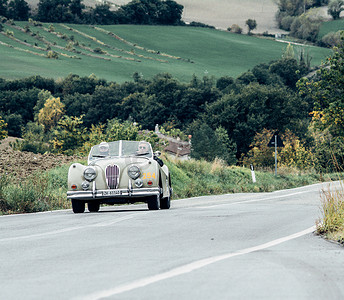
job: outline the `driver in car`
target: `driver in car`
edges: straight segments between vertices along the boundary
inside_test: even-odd
[[[99,149],[100,155],[104,156],[108,156],[109,154],[109,144],[106,142],[101,142],[99,145]]]
[[[140,142],[138,146],[138,148],[136,152],[137,155],[140,155],[149,154],[149,147],[147,143],[145,142]]]

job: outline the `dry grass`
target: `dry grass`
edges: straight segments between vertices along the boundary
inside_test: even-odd
[[[339,189],[335,189],[329,185],[327,189],[322,191],[322,207],[321,205],[322,217],[317,222],[317,232],[325,236],[329,239],[337,241],[344,244],[344,184],[342,181]]]

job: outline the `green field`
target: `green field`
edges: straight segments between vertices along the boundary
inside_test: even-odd
[[[167,72],[182,81],[189,81],[194,73],[198,78],[205,75],[218,77],[226,75],[235,77],[260,63],[280,58],[287,44],[268,39],[234,34],[228,32],[201,28],[187,27],[118,25],[104,26],[70,25],[54,24],[55,33],[48,32],[49,23],[42,26],[34,26],[26,22],[16,22],[16,26],[4,25],[3,33],[10,31],[14,34],[13,38],[0,33],[0,77],[11,79],[26,77],[32,75],[54,78],[64,77],[71,73],[83,76],[94,74],[98,77],[117,82],[123,82],[131,79],[134,72],[138,72],[144,78],[149,78],[158,73]],[[304,46],[305,50],[312,58],[312,65],[319,65],[324,58],[330,54],[330,50],[311,46]],[[59,59],[49,59],[45,57],[48,48],[59,53]],[[29,25],[30,32],[26,34],[23,30],[25,25]],[[295,46],[296,52],[301,50],[301,46]],[[107,52],[104,55],[98,52]]]
[[[340,30],[344,30],[344,19],[340,19],[338,20],[330,21],[322,23],[320,29],[318,36],[318,40],[319,40],[328,33],[331,32],[336,32]]]

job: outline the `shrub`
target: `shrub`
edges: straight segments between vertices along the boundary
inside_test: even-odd
[[[6,129],[7,125],[7,123],[5,123],[5,122],[0,115],[0,140],[1,140],[7,137],[8,133]]]
[[[310,16],[305,15],[301,15],[301,16],[295,18],[292,23],[290,27],[290,34],[295,37],[297,38],[315,42],[319,33],[320,21],[319,19],[314,19]]]
[[[231,30],[230,31],[234,33],[241,34],[242,32],[242,28],[238,25],[237,24],[233,24],[231,27]]]
[[[322,37],[321,41],[323,44],[324,45],[328,47],[333,47],[338,45],[341,41],[340,31],[336,31],[338,32],[330,32],[324,36]]]
[[[105,53],[107,52],[102,49],[98,47],[94,49],[93,52],[99,54],[107,54]]]
[[[58,59],[59,57],[58,53],[54,51],[50,50],[49,52],[48,50],[46,57],[50,59]]]
[[[216,28],[214,26],[199,22],[192,21],[189,25],[189,26],[194,27],[200,27],[214,29]]]
[[[291,25],[293,22],[295,18],[296,17],[290,16],[287,16],[283,17],[280,24],[280,28],[287,31],[290,31],[291,27]]]

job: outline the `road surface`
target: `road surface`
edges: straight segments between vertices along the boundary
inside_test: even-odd
[[[320,217],[320,190],[327,185],[323,184],[270,193],[236,194],[203,197],[173,201],[171,210],[148,211],[146,205],[135,205],[102,207],[99,213],[74,214],[69,210],[0,217],[0,299],[7,299],[204,299],[344,299],[344,250],[342,246],[324,240],[313,233],[315,220]]]

